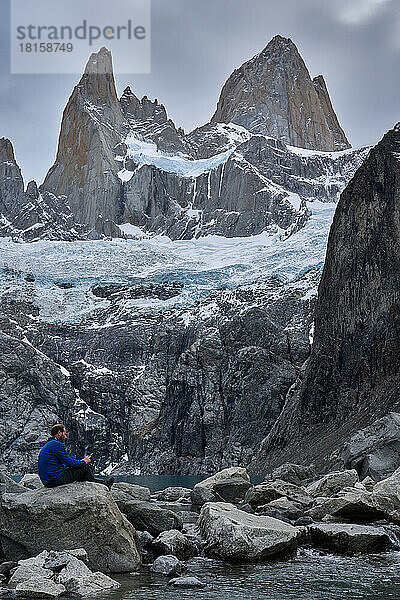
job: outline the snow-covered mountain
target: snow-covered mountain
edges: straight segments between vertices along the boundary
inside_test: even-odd
[[[264,50],[234,73],[224,86],[218,107],[210,123],[186,134],[169,119],[164,106],[145,97],[139,100],[128,86],[118,99],[115,85],[111,53],[104,47],[90,56],[84,73],[72,93],[63,113],[56,159],[38,190],[36,201],[21,190],[22,178],[17,191],[9,187],[8,179],[0,178],[0,195],[5,199],[1,206],[1,234],[28,241],[40,239],[87,239],[123,236],[126,229],[117,227],[127,223],[153,234],[163,234],[174,240],[216,234],[229,237],[254,235],[265,231],[287,237],[304,226],[311,213],[306,204],[315,200],[334,202],[367,154],[368,149],[346,150],[348,143],[339,125],[321,78],[313,81],[292,40],[276,36]],[[14,171],[21,177],[9,140],[4,165],[12,162]],[[262,120],[262,126],[247,117],[255,111]],[[257,97],[261,104],[248,106]],[[244,99],[244,89],[251,95]]]

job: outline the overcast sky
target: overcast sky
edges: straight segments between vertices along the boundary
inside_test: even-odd
[[[188,131],[208,121],[214,111],[222,85],[233,70],[262,49],[274,35],[279,34],[289,37],[295,42],[312,76],[322,73],[325,77],[332,101],[340,122],[352,145],[356,147],[377,142],[400,118],[400,0],[152,0],[152,67],[149,75],[116,75],[118,96],[128,84],[139,97],[146,95],[163,103],[174,122]],[[40,183],[54,160],[62,111],[79,76],[73,75],[11,75],[9,60],[9,0],[0,0],[1,15],[0,30],[0,135],[10,138],[26,182],[34,178]]]

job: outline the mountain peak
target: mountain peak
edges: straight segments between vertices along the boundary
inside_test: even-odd
[[[8,160],[12,162],[15,162],[15,158],[13,146],[11,142],[8,138],[3,137],[1,138],[0,139],[0,159],[4,160]]]
[[[340,126],[330,100],[324,78],[320,75],[313,81],[305,64],[295,44],[291,39],[277,34],[262,51],[233,72],[222,89],[216,111],[213,116],[211,122],[235,123],[244,127],[253,133],[271,136],[291,145],[315,150],[330,151],[342,150],[350,146]]]
[[[86,65],[85,69],[84,74],[92,74],[96,75],[103,74],[113,74],[112,54],[108,49],[103,46],[98,52],[91,54]]]

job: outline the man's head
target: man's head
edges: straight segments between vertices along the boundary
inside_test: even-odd
[[[59,423],[54,425],[51,430],[51,436],[57,440],[62,442],[63,444],[65,441],[67,436],[65,427],[64,425]]]

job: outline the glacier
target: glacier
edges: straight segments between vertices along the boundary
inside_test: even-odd
[[[9,238],[0,238],[0,298],[6,297],[32,301],[39,307],[41,320],[56,323],[76,323],[96,308],[109,305],[107,300],[97,298],[89,291],[93,285],[110,283],[137,284],[148,282],[177,281],[184,284],[182,294],[166,301],[145,299],[131,300],[131,307],[140,310],[155,310],[190,306],[219,289],[233,289],[241,285],[257,284],[273,276],[284,282],[293,281],[311,269],[322,270],[328,235],[336,204],[315,201],[306,203],[313,213],[305,227],[286,239],[277,226],[274,233],[264,232],[255,236],[230,238],[214,235],[188,240],[171,241],[167,236],[157,236],[140,239],[121,239],[71,242],[41,240],[35,243],[15,243]],[[65,290],[59,284],[72,286]]]

